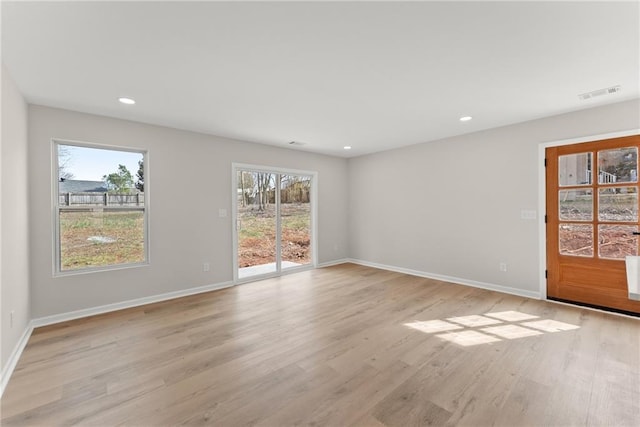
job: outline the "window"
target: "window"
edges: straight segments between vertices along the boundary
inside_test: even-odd
[[[142,151],[101,147],[54,141],[54,170],[58,170],[55,187],[55,270],[57,274],[84,271],[90,271],[144,264],[148,260],[147,237],[147,204],[145,198],[145,187],[149,186],[145,179],[146,153]]]

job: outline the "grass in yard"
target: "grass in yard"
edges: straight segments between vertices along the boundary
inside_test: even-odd
[[[137,263],[145,261],[144,246],[144,214],[140,211],[90,212],[64,211],[60,213],[61,255],[61,270],[64,271],[84,268],[123,264]]]

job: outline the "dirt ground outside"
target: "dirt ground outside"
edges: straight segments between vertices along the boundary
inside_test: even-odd
[[[254,205],[238,208],[239,229],[238,234],[238,252],[239,260],[238,264],[240,268],[266,264],[275,262],[276,252],[276,227],[275,204],[269,204],[262,212]],[[282,247],[282,261],[288,261],[300,264],[311,263],[310,231],[310,203],[283,203],[281,207]]]
[[[615,259],[624,259],[625,255],[638,255],[638,236],[632,234],[638,231],[638,226],[629,224],[618,224],[614,222],[637,222],[637,196],[634,192],[630,194],[601,194],[599,198],[599,212],[595,213],[600,221],[609,222],[605,224],[599,224],[595,230],[591,222],[594,216],[592,194],[575,196],[567,200],[560,199],[560,218],[562,222],[559,227],[560,253],[565,255],[584,256],[590,257],[595,255],[594,236],[597,240],[597,254],[600,258]]]
[[[623,259],[628,255],[637,255],[638,249],[638,236],[631,234],[638,229],[634,226],[616,225],[600,225],[598,232],[598,250],[600,258],[617,259]],[[586,256],[590,257],[594,255],[593,225],[589,224],[585,225],[581,224],[561,224],[559,232],[560,246],[560,251],[563,255]]]

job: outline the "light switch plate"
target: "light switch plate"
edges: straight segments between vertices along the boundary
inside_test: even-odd
[[[521,210],[521,219],[526,220],[535,220],[537,217],[537,212],[534,210]]]

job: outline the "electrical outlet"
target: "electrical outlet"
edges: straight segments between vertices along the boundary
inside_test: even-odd
[[[209,272],[210,270],[210,264],[209,262],[205,262],[204,264],[203,262],[203,272]]]
[[[507,270],[507,263],[503,262],[502,261],[499,265],[499,271],[504,272],[508,271]]]

